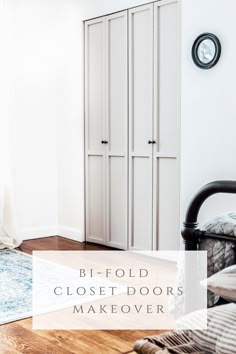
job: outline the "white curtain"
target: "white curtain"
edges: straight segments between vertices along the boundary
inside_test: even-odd
[[[0,46],[1,50],[0,63],[0,141],[0,249],[7,248],[14,248],[20,245],[21,241],[17,236],[16,217],[16,209],[14,185],[13,152],[14,141],[13,136],[13,123],[11,120],[10,110],[11,84],[12,77],[11,72],[10,50],[11,46],[9,35],[9,25],[6,4],[4,0],[0,0]]]
[[[15,200],[13,190],[13,184],[9,181],[2,184],[1,203],[1,212],[0,235],[0,249],[9,248],[13,248],[17,247],[21,244],[21,240],[17,237],[16,226]]]

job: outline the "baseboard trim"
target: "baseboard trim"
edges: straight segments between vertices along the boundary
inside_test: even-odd
[[[69,239],[81,242],[84,242],[85,240],[84,234],[78,229],[65,226],[62,225],[58,227],[58,236],[64,237]]]
[[[69,239],[81,242],[85,241],[85,239],[84,235],[80,230],[66,226],[52,226],[50,227],[30,228],[24,229],[20,232],[19,233],[17,238],[24,240],[28,240],[56,236],[60,236]]]
[[[58,229],[56,226],[52,226],[50,227],[31,228],[23,229],[19,234],[19,238],[23,240],[27,240],[41,238],[53,236],[56,236],[58,233]]]

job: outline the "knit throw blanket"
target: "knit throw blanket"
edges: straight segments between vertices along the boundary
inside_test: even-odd
[[[199,346],[191,340],[187,334],[183,331],[174,331],[170,332],[157,336],[150,336],[141,340],[137,341],[134,346],[134,350],[139,354],[169,354],[167,353],[174,354],[182,354],[186,353],[193,354],[208,354],[207,352],[203,352]]]

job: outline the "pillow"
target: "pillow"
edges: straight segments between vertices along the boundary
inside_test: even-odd
[[[233,265],[213,275],[202,283],[207,285],[208,290],[212,291],[215,294],[230,302],[236,302],[236,265]]]
[[[236,354],[235,336],[236,330],[236,304],[232,303],[223,305],[208,309],[207,330],[189,330],[188,334],[191,339],[200,346],[202,350],[204,350],[209,353],[220,354]]]

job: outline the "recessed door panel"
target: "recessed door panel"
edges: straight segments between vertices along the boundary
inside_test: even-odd
[[[103,156],[89,156],[87,164],[87,181],[88,189],[87,187],[86,212],[86,238],[88,241],[95,242],[104,243],[105,227],[105,205],[104,207],[105,200],[104,196],[105,192],[105,186],[104,182],[105,178],[104,173],[104,160]]]
[[[129,48],[130,64],[129,68],[130,74],[130,117],[132,129],[131,134],[131,145],[132,151],[141,152],[149,152],[149,147],[147,143],[152,137],[152,122],[153,100],[153,5],[152,5],[138,7],[129,11],[129,29],[130,35]]]
[[[107,235],[108,233],[107,243],[112,246],[124,249],[128,248],[127,247],[127,171],[126,160],[122,157],[109,157],[109,183],[108,206],[108,212]]]
[[[179,171],[178,160],[173,158],[160,158],[158,164],[159,177],[158,186],[159,201],[157,206],[158,214],[158,250],[178,250],[180,243],[180,235],[179,212]]]
[[[158,121],[155,127],[155,135],[157,137],[159,152],[166,153],[177,153],[178,149],[178,143],[179,139],[178,128],[179,101],[180,97],[178,82],[179,69],[178,64],[178,50],[179,42],[178,38],[179,34],[178,27],[178,5],[177,1],[172,3],[168,3],[161,6],[157,2],[155,5],[154,17],[155,25],[155,65],[157,68],[155,76],[157,77],[155,95],[154,99],[158,107],[156,111]]]
[[[121,153],[127,152],[127,129],[128,125],[127,114],[127,103],[128,99],[127,94],[127,64],[128,59],[127,52],[127,11],[106,17],[107,31],[107,124],[109,140],[109,151],[118,153],[123,152]]]
[[[132,161],[132,181],[131,185],[132,190],[131,209],[131,247],[135,249],[146,250],[152,250],[152,201],[151,197],[152,191],[152,174],[150,173],[151,167],[152,162],[150,158],[136,158],[134,157]]]
[[[87,128],[87,147],[88,151],[102,151],[103,147],[101,144],[101,140],[103,140],[105,135],[105,21],[103,17],[99,19],[93,20],[86,22],[85,27],[85,73],[86,77],[85,82],[85,108]]]

